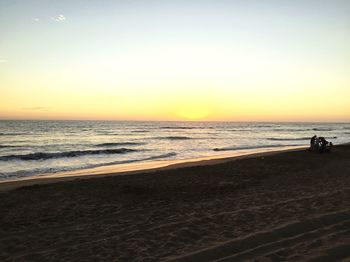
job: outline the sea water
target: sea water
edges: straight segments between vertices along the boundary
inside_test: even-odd
[[[235,154],[242,152],[256,152],[257,149],[261,150],[280,149],[295,146],[308,146],[310,138],[314,135],[323,136],[335,144],[350,143],[350,123],[276,123],[248,122],[136,122],[108,121],[16,121],[0,120],[0,180],[6,180],[52,173],[127,163],[169,160],[177,160],[216,156],[225,152],[235,152]]]

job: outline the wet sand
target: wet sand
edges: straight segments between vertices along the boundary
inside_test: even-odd
[[[7,261],[160,261],[169,260],[186,261],[231,261],[254,260],[269,261],[294,260],[350,260],[350,145],[342,145],[334,148],[331,154],[310,153],[304,150],[252,156],[221,161],[184,166],[161,170],[151,170],[123,176],[92,176],[87,179],[79,179],[60,181],[52,179],[50,184],[30,183],[5,188],[3,183],[0,195],[0,261]]]
[[[167,160],[131,163],[112,165],[103,166],[87,169],[81,169],[56,173],[48,173],[30,177],[16,178],[12,180],[0,180],[0,192],[14,189],[25,186],[37,185],[61,182],[62,181],[68,181],[78,179],[88,179],[98,177],[98,178],[105,177],[136,174],[175,169],[186,167],[190,167],[208,165],[213,165],[221,163],[225,163],[234,160],[259,156],[266,156],[277,153],[308,148],[304,146],[287,146],[279,149],[272,149],[266,148],[251,150],[232,152],[209,156],[190,159]]]

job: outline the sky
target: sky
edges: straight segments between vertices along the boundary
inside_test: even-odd
[[[122,120],[203,120],[226,121],[350,121],[350,1],[346,0],[256,0],[118,0],[0,0],[0,119],[81,119]]]

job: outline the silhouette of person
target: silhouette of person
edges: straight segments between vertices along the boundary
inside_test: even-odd
[[[310,143],[310,149],[312,152],[315,148],[315,143],[317,136],[315,135],[311,138]]]
[[[324,137],[319,137],[320,143],[320,152],[325,152],[326,150],[327,145],[328,143]]]

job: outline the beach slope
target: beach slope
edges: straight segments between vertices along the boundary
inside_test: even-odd
[[[165,261],[227,261],[258,260],[266,261],[297,260],[337,260],[350,259],[350,145],[335,146],[331,154],[312,153],[302,150],[243,158],[211,165],[203,165],[120,176],[107,176],[22,187],[0,192],[0,261],[94,261],[98,260],[111,261]]]

